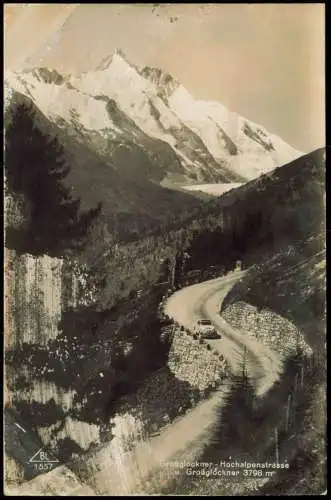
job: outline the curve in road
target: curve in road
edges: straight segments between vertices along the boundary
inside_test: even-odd
[[[248,332],[239,331],[231,326],[219,314],[223,300],[235,283],[245,275],[246,271],[233,272],[226,276],[210,280],[181,289],[173,294],[166,303],[164,312],[186,328],[192,329],[199,318],[209,318],[221,335],[221,339],[208,340],[212,347],[226,358],[233,374],[238,374],[242,371],[244,359],[249,378],[256,383],[256,389],[257,395],[262,395],[267,392],[280,377],[283,368],[283,364],[279,353],[254,339]]]
[[[162,429],[159,435],[137,442],[133,450],[126,452],[112,440],[87,459],[93,466],[88,479],[82,480],[88,497],[91,490],[98,495],[121,495],[159,493],[161,488],[173,480],[177,470],[170,467],[171,462],[191,461],[197,460],[212,437],[214,430],[218,423],[218,411],[225,401],[229,388],[227,384],[220,387],[209,399],[200,402],[197,406]],[[189,328],[192,327],[197,317],[203,315],[211,319],[222,334],[222,339],[210,341],[218,351],[227,357],[234,372],[240,369],[245,345],[247,352],[247,367],[250,375],[259,381],[259,392],[265,392],[278,377],[281,365],[275,353],[237,332],[225,322],[218,314],[220,303],[234,284],[245,273],[241,272],[185,288],[172,295],[165,304],[165,312],[179,323]],[[33,491],[46,490],[40,486],[41,476],[20,487],[20,492],[28,491],[33,487]],[[66,493],[66,488],[53,487],[63,497]],[[51,472],[42,476],[42,480],[46,481]],[[77,488],[75,492],[83,489]]]

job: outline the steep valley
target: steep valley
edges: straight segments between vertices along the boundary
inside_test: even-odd
[[[50,118],[52,114],[30,87],[32,97],[17,93],[6,132],[8,168],[5,269],[5,309],[6,413],[6,443],[17,442],[17,422],[32,441],[20,447],[6,445],[8,482],[22,482],[31,477],[27,455],[38,442],[63,464],[73,463],[80,472],[86,452],[92,461],[100,446],[107,443],[116,450],[118,433],[124,448],[156,432],[209,396],[215,388],[228,383],[227,362],[179,325],[160,315],[160,305],[166,295],[190,282],[195,272],[195,282],[231,272],[238,264],[248,270],[247,277],[234,286],[224,303],[223,316],[237,328],[259,332],[258,321],[268,323],[267,309],[277,315],[276,330],[281,321],[288,336],[296,336],[298,328],[308,346],[323,359],[325,347],[323,316],[324,288],[324,187],[325,153],[322,148],[275,169],[276,162],[269,163],[265,173],[215,198],[201,198],[162,187],[161,183],[167,176],[189,174],[170,145],[155,135],[155,122],[149,134],[108,99],[114,129],[120,123],[126,154],[109,154],[108,147],[121,146],[113,136],[110,140],[77,127],[77,117],[73,119],[75,130]],[[175,135],[182,147],[212,155],[205,160],[211,170],[203,175],[204,162],[199,158],[199,181],[213,183],[227,169],[226,182],[240,182],[244,179],[216,156],[220,144],[208,145],[199,127],[186,131],[194,117],[186,116]],[[246,125],[244,136],[234,146],[226,132],[220,132],[231,157],[248,139],[270,152],[273,148],[268,139],[251,125]],[[52,147],[58,143],[69,168],[57,172],[56,165],[63,165],[58,157],[39,188],[40,194],[30,200],[31,186],[51,157]],[[64,83],[57,75],[38,71],[39,86]],[[217,114],[206,118],[209,125],[217,121],[221,107],[208,106],[208,112]],[[31,137],[39,156],[33,154],[21,137]],[[89,85],[89,75],[74,83],[82,88]],[[129,152],[127,135],[136,137],[143,145],[131,142]],[[66,236],[60,247],[57,243],[56,234]],[[162,400],[162,405],[155,409],[155,400]],[[45,212],[38,204],[39,199],[44,201]],[[44,151],[45,140],[49,142],[49,150]],[[25,121],[25,112],[32,118]]]

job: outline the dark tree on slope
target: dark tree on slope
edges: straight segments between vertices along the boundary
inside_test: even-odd
[[[72,199],[69,189],[62,182],[68,173],[70,168],[64,158],[64,149],[57,139],[44,134],[36,124],[36,113],[32,105],[23,103],[15,106],[9,112],[5,125],[6,138],[5,143],[5,171],[8,191],[14,197],[23,195],[26,203],[24,216],[28,223],[22,228],[11,227],[10,220],[6,232],[6,245],[20,252],[27,252],[36,255],[47,253],[54,256],[62,255],[66,250],[79,248],[91,221],[99,214],[101,206],[83,214],[79,214],[80,199]]]

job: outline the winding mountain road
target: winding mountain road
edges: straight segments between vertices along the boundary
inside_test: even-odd
[[[282,370],[282,364],[279,354],[275,351],[259,342],[248,332],[238,331],[227,323],[219,314],[222,302],[235,283],[245,275],[246,271],[240,271],[231,273],[223,277],[210,280],[187,287],[176,292],[169,298],[165,306],[165,313],[174,319],[181,325],[191,330],[199,318],[209,318],[221,335],[221,339],[208,339],[209,344],[226,358],[231,368],[232,373],[239,374],[242,370],[244,358],[248,375],[256,384],[258,395],[262,395],[278,380]]]
[[[89,457],[81,457],[82,462],[93,464],[87,478],[82,479],[85,485],[98,495],[158,494],[162,485],[166,486],[176,476],[176,469],[171,467],[171,463],[197,460],[210,441],[218,421],[218,412],[228,391],[228,386],[221,386],[211,397],[199,403],[196,407],[163,428],[158,435],[136,442],[133,450],[124,451],[122,444],[114,439]],[[210,319],[222,335],[222,339],[209,341],[229,362],[234,373],[241,373],[244,351],[248,375],[257,382],[257,391],[261,394],[268,390],[279,377],[281,370],[281,363],[276,353],[255,341],[246,334],[238,332],[225,322],[218,314],[221,302],[236,281],[243,276],[245,272],[236,272],[229,275],[185,288],[174,293],[165,303],[165,312],[180,324],[191,329],[197,318],[202,316]],[[38,481],[45,482],[50,473],[34,479],[20,488],[22,494],[34,484],[33,492],[38,491]],[[49,477],[53,489],[63,496],[67,493]],[[85,490],[86,497],[92,495]],[[76,491],[82,491],[83,486]],[[54,470],[53,475],[57,477]]]

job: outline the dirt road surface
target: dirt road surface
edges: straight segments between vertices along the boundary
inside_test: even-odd
[[[232,327],[218,314],[223,300],[235,283],[245,275],[245,271],[238,271],[223,277],[214,279],[190,286],[176,292],[169,298],[165,306],[165,313],[187,328],[192,329],[199,318],[209,318],[223,338],[208,341],[214,349],[218,350],[227,359],[234,374],[241,372],[244,358],[249,377],[257,383],[257,394],[262,395],[278,380],[282,371],[282,362],[278,353],[254,339],[250,333],[236,330]]]
[[[97,495],[125,495],[158,493],[161,487],[169,483],[179,470],[172,466],[176,462],[197,460],[210,440],[219,417],[218,411],[229,389],[225,386],[213,393],[213,395],[161,430],[161,434],[136,443],[135,448],[127,453],[114,439],[86,460],[92,465],[88,480],[84,479],[87,496],[91,490]],[[209,317],[223,337],[219,340],[209,340],[213,347],[227,358],[234,372],[241,370],[244,350],[246,354],[248,375],[257,381],[259,394],[267,391],[278,378],[281,371],[281,363],[276,354],[244,334],[233,329],[218,314],[220,304],[234,283],[243,276],[244,272],[237,272],[227,276],[188,287],[177,292],[170,297],[165,305],[165,312],[183,326],[191,328],[198,317]],[[19,495],[27,495],[29,490],[36,493],[38,484],[34,484],[33,489],[31,483],[44,482],[50,474],[56,475],[55,470],[27,483],[14,492]],[[64,481],[56,486],[56,480],[52,489],[65,497]],[[46,488],[40,484],[40,490],[44,492]],[[77,486],[77,490],[84,491]]]

